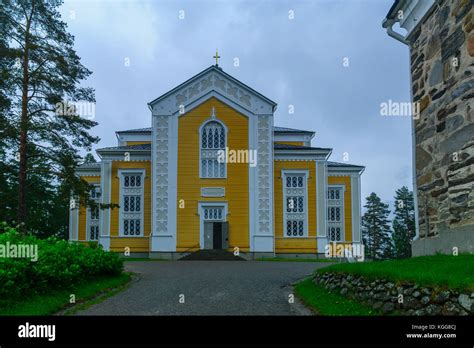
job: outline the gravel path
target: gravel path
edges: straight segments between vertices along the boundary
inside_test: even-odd
[[[274,262],[252,261],[245,262],[225,261],[156,261],[140,262],[126,262],[126,269],[139,274],[138,281],[133,282],[129,288],[110,298],[75,314],[80,315],[309,315],[309,311],[295,299],[295,303],[290,304],[288,300],[292,290],[290,284],[309,275],[317,268],[326,267],[329,263],[299,262]],[[179,303],[183,298],[184,294],[184,303]]]

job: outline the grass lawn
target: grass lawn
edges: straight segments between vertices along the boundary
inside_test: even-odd
[[[130,274],[125,273],[118,276],[93,279],[78,285],[70,289],[54,291],[47,294],[33,296],[28,298],[21,302],[12,303],[8,308],[0,308],[0,315],[52,315],[65,308],[70,306],[70,295],[74,293],[76,304],[92,299],[101,294],[101,300],[111,296],[124,288],[131,278]],[[86,301],[84,305],[89,304]]]
[[[273,258],[259,258],[255,260],[258,261],[264,261],[283,262],[339,262],[336,260],[324,259],[304,258],[283,258],[275,257]]]
[[[461,254],[457,256],[445,255],[422,256],[408,259],[358,263],[343,263],[329,266],[323,269],[318,270],[318,272],[341,272],[354,274],[362,276],[368,279],[385,279],[397,282],[401,282],[405,281],[414,282],[420,285],[456,289],[465,289],[474,291],[474,255],[466,254]]]
[[[348,299],[336,293],[331,292],[320,286],[316,286],[310,277],[298,283],[295,287],[295,292],[300,299],[318,315],[335,316],[365,316],[378,315],[380,313],[365,305],[353,300]]]

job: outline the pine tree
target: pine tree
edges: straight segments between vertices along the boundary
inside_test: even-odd
[[[90,153],[87,153],[84,157],[83,164],[90,163],[97,163],[97,162],[93,154],[89,152]]]
[[[366,210],[362,218],[363,240],[367,258],[372,259],[383,259],[392,257],[393,253],[393,247],[388,217],[390,213],[388,204],[383,203],[375,193],[371,193],[369,197],[367,197],[365,206]]]
[[[415,235],[415,216],[413,196],[413,192],[409,191],[407,187],[404,186],[396,191],[395,200],[395,217],[393,221],[393,236],[395,253],[395,257],[400,258],[406,258],[411,257],[411,242]]]
[[[80,149],[84,148],[90,151],[91,146],[100,140],[87,132],[97,123],[79,113],[75,103],[95,103],[94,89],[79,86],[80,82],[92,74],[81,63],[73,47],[74,37],[66,31],[66,24],[61,20],[58,9],[62,2],[57,0],[3,0],[0,9],[0,35],[3,39],[0,61],[0,75],[8,80],[7,86],[0,86],[0,121],[3,130],[3,141],[14,145],[14,151],[4,151],[4,161],[10,163],[10,174],[17,167],[17,184],[16,217],[23,231],[28,220],[27,208],[36,186],[46,182],[50,185],[55,182],[67,187],[62,189],[85,197],[88,186],[74,175],[74,168],[81,159],[78,153]]]

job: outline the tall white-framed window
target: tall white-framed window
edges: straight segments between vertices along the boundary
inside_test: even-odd
[[[225,126],[222,122],[212,118],[210,121],[206,121],[200,128],[200,178],[226,178],[226,174],[227,166],[226,161],[219,161],[219,151],[225,151],[227,144],[227,130]]]
[[[120,236],[129,237],[143,236],[144,224],[144,189],[145,169],[130,169],[128,170],[119,170],[120,186],[120,225],[119,230]]]
[[[100,211],[98,206],[96,207],[88,207],[86,213],[86,232],[87,230],[86,240],[91,241],[97,241],[99,237],[100,227]],[[100,186],[99,184],[95,184],[90,192],[90,199],[94,201],[94,202],[98,204],[100,203],[101,193]]]
[[[344,237],[344,195],[345,187],[340,185],[328,186],[327,195],[327,235],[328,241],[333,242],[343,242],[345,238]]]
[[[309,175],[308,171],[302,170],[282,170],[283,190],[283,214],[284,218],[283,225],[284,236],[290,238],[299,238],[308,236],[308,213],[307,182]]]

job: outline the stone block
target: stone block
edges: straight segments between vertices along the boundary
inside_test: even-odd
[[[463,124],[464,120],[463,116],[458,114],[451,117],[446,120],[446,128],[448,132],[450,132],[454,131],[460,127]]]
[[[427,95],[422,98],[421,97],[420,104],[420,112],[423,112],[430,104],[431,100],[429,95]]]
[[[436,60],[433,65],[429,74],[429,79],[428,81],[430,86],[433,86],[442,82],[443,82],[443,76],[444,66],[441,60]]]
[[[450,35],[443,40],[441,46],[442,61],[444,62],[450,57],[455,54],[457,50],[461,47],[465,40],[465,34],[461,26],[457,26],[459,27]]]
[[[417,171],[421,171],[432,162],[433,159],[431,155],[420,146],[417,146],[416,151],[416,169]]]
[[[468,43],[467,47],[468,53],[471,57],[474,57],[474,35],[470,37]]]

